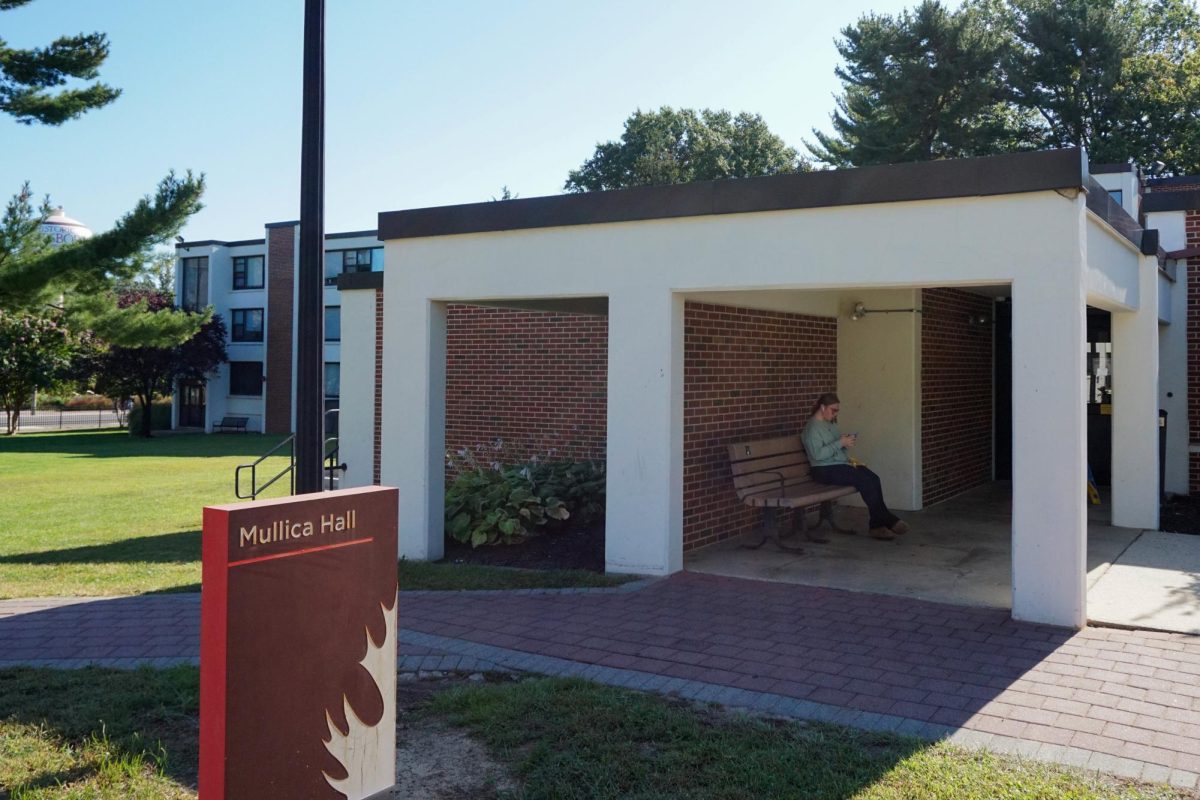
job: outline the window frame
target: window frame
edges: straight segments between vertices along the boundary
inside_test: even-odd
[[[341,342],[340,334],[341,328],[341,304],[337,305],[328,305],[324,306],[323,324],[323,336],[325,342]],[[338,334],[336,338],[331,338],[329,334],[328,316],[330,312],[336,309],[338,320]]]
[[[261,254],[250,254],[232,257],[232,290],[251,290],[264,288],[266,272],[265,265],[265,256]],[[250,259],[257,259],[261,265],[259,270],[260,282],[255,285],[248,285],[249,269],[249,263]],[[240,276],[242,285],[238,285]],[[239,261],[241,268],[239,277]]]
[[[263,362],[260,360],[232,360],[228,362],[229,364],[229,395],[240,397],[263,397]],[[244,365],[257,365],[258,381],[258,391],[252,394],[235,391],[234,378],[235,366],[241,366]],[[237,388],[247,388],[242,385]]]
[[[340,361],[325,361],[323,364],[323,398],[327,401],[329,400],[340,399]],[[338,394],[327,394],[328,384],[328,368],[332,366],[337,367],[338,377]]]
[[[263,343],[265,336],[265,310],[261,307],[248,307],[244,308],[230,308],[230,341],[237,343]],[[259,320],[259,326],[257,332],[257,338],[245,338],[246,328],[245,319],[248,312],[257,312]],[[238,316],[242,316],[241,328],[242,336],[238,334],[239,327]]]

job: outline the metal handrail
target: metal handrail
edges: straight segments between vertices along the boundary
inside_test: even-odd
[[[239,465],[235,471],[235,496],[239,499],[246,499],[255,500],[259,494],[264,491],[283,476],[290,474],[291,478],[290,487],[290,494],[295,494],[295,483],[294,468],[295,464],[294,443],[295,435],[291,434],[258,459],[250,464]],[[257,486],[257,466],[285,445],[291,445],[288,465],[281,471],[261,486]],[[248,496],[241,493],[241,474],[244,469],[249,469],[251,473],[251,492]]]
[[[252,463],[240,465],[235,469],[235,496],[241,500],[256,500],[259,495],[285,475],[290,475],[289,494],[295,495],[295,451],[294,446],[295,434],[291,434]],[[291,446],[288,456],[288,465],[278,473],[261,486],[257,486],[257,466],[286,445]],[[333,490],[336,471],[346,472],[347,463],[339,463],[337,458],[340,447],[337,445],[338,437],[329,437],[324,442],[323,468],[328,474],[328,489]],[[246,495],[241,492],[241,480],[242,470],[250,469],[251,493]],[[325,410],[324,415],[338,414],[339,408]],[[329,450],[330,443],[334,444],[333,450]]]

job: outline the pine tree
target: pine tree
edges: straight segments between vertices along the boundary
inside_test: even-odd
[[[0,38],[0,111],[8,114],[23,124],[37,123],[58,125],[113,102],[120,94],[120,90],[99,82],[77,89],[51,90],[64,85],[71,79],[94,80],[110,52],[106,34],[92,33],[60,37],[46,47],[31,49],[14,49]],[[0,11],[11,10],[28,4],[32,0],[0,0]]]
[[[840,167],[974,156],[1031,147],[1029,120],[1005,102],[1006,93],[998,72],[1005,41],[988,22],[984,7],[969,6],[951,13],[936,0],[926,0],[914,9],[896,16],[868,14],[844,30],[836,45],[846,64],[834,70],[845,86],[832,118],[833,136],[814,129],[817,144],[807,146],[820,161]]]

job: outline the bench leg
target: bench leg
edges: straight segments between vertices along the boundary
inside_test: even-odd
[[[817,529],[825,518],[823,511],[825,504],[821,503],[822,513],[818,520],[817,525],[810,528],[808,524],[806,508],[800,507],[796,507],[793,511],[793,531],[801,533],[810,541],[818,543],[827,543],[831,540],[827,536]]]
[[[834,519],[833,511],[834,501],[826,501],[820,504],[820,518],[818,524],[821,522],[827,522],[832,529],[842,534],[853,535],[857,532],[852,528],[844,528],[837,525]]]
[[[778,515],[778,509],[774,507],[764,507],[763,512],[762,523],[755,532],[758,540],[752,543],[744,540],[740,546],[749,549],[758,549],[769,539],[773,540],[780,549],[798,553],[804,552],[802,548],[783,543],[779,528]]]

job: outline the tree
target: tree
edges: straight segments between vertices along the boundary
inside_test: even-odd
[[[570,172],[563,189],[572,192],[595,191],[645,185],[681,184],[696,181],[789,173],[807,170],[809,165],[768,128],[761,116],[743,112],[735,117],[726,111],[663,108],[649,112],[637,111],[626,120],[621,140],[598,144],[593,156],[578,169]]]
[[[1009,0],[1012,45],[1005,69],[1015,104],[1038,111],[1043,121],[1043,147],[1084,146],[1093,160],[1116,163],[1162,160],[1173,173],[1200,170],[1200,154],[1194,146],[1200,141],[1200,13],[1187,0]]]
[[[1093,160],[1118,163],[1163,160],[1170,172],[1200,171],[1200,14],[1189,0],[969,0],[962,9],[950,13],[934,0],[928,0],[896,17],[867,15],[845,30],[838,47],[847,64],[836,70],[845,88],[833,117],[833,135],[814,131],[818,144],[808,147],[820,160],[838,167],[977,155],[1031,148],[1082,146]]]
[[[145,197],[110,230],[89,238],[53,249],[37,228],[49,213],[48,199],[36,212],[31,201],[32,194],[27,183],[8,204],[0,225],[0,308],[36,308],[53,301],[61,295],[73,292],[83,295],[101,295],[111,289],[114,281],[131,279],[137,274],[146,252],[154,245],[163,243],[176,234],[189,217],[201,208],[200,198],[204,189],[204,179],[188,173],[181,179],[171,173],[161,181],[154,197]]]
[[[225,345],[226,327],[219,316],[211,316],[192,337],[180,344],[170,344],[178,339],[178,331],[166,332],[154,329],[154,323],[161,319],[166,329],[177,323],[172,318],[187,312],[173,312],[171,297],[159,292],[137,291],[122,295],[117,304],[119,310],[127,313],[107,316],[98,326],[97,334],[112,345],[100,355],[92,368],[97,377],[97,389],[110,396],[130,396],[136,398],[142,410],[140,436],[151,437],[151,406],[155,396],[169,393],[177,381],[200,381],[228,359]],[[163,346],[123,346],[113,342],[146,343],[157,339]]]
[[[26,314],[14,314],[0,310],[0,399],[7,414],[7,435],[16,432],[20,411],[31,399],[35,390],[49,388],[64,374],[69,365],[72,352],[71,339],[67,331],[53,319]]]
[[[998,67],[1007,41],[991,24],[982,7],[972,6],[949,12],[936,0],[926,0],[914,9],[896,16],[868,14],[844,30],[836,45],[846,64],[835,69],[845,88],[831,117],[835,135],[813,130],[817,143],[807,147],[820,161],[839,167],[976,156],[1032,147],[1033,127],[1027,115],[1009,104]]]
[[[33,49],[14,49],[0,38],[0,110],[24,124],[38,123],[56,125],[113,102],[120,94],[120,90],[99,82],[80,88],[49,91],[65,85],[70,79],[94,80],[109,53],[109,45],[105,33],[92,33],[60,37],[45,47]],[[0,0],[0,11],[11,10],[28,4],[32,0]]]

